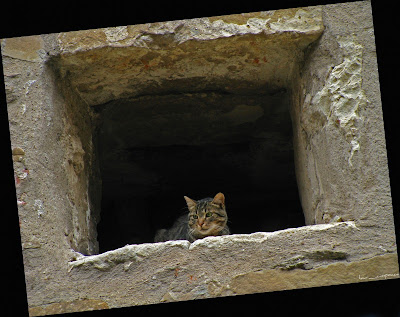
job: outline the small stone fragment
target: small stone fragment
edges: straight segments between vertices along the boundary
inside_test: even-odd
[[[20,148],[16,147],[17,148],[13,148],[12,151],[13,161],[16,162],[20,162],[22,161],[25,154],[24,150]]]

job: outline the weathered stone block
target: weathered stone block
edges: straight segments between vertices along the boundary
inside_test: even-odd
[[[259,292],[274,291],[332,285],[363,282],[382,279],[399,278],[397,256],[393,254],[389,254],[350,263],[344,262],[335,263],[314,269],[308,270],[269,270],[254,272],[236,276],[231,283],[231,288],[235,294],[246,294]]]

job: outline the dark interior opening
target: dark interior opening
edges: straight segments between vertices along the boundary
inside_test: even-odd
[[[101,219],[98,225],[98,238],[100,253],[129,244],[152,243],[156,230],[170,227],[176,218],[187,211],[184,195],[196,200],[207,197],[212,197],[219,192],[225,193],[229,225],[232,233],[251,233],[259,231],[272,231],[305,225],[296,183],[292,141],[292,127],[289,112],[289,96],[285,89],[275,91],[239,93],[211,92],[181,93],[147,96],[113,101],[97,108],[100,118],[95,138],[100,166],[102,182]]]

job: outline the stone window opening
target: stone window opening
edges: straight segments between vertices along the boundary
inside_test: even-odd
[[[152,243],[156,229],[169,228],[177,217],[187,212],[183,196],[187,195],[195,200],[213,196],[220,191],[225,194],[230,229],[232,233],[251,233],[261,231],[272,231],[305,225],[298,194],[294,168],[291,121],[289,111],[289,97],[286,88],[275,91],[248,91],[244,90],[239,94],[222,91],[204,91],[145,96],[136,98],[113,101],[101,107],[98,131],[96,138],[102,182],[100,221],[97,228],[100,253],[129,244]]]
[[[118,43],[119,35],[135,31],[127,27],[106,29],[107,38],[117,41],[111,45],[88,50],[74,46],[79,37],[84,37],[86,32],[61,34],[66,52],[54,59],[52,66],[59,78],[59,86],[70,103],[68,112],[78,149],[73,148],[67,166],[75,175],[77,167],[85,164],[87,173],[80,173],[78,184],[81,188],[70,189],[70,201],[74,208],[69,238],[74,250],[86,254],[95,254],[131,244],[152,242],[157,229],[168,228],[185,209],[184,195],[196,199],[207,198],[219,192],[225,193],[231,233],[251,233],[261,231],[271,231],[313,224],[304,220],[296,178],[293,141],[294,92],[299,72],[307,50],[320,35],[323,29],[320,19],[315,20],[313,11],[297,10],[289,24],[278,21],[268,26],[269,16],[248,19],[247,25],[238,25],[227,34],[220,25],[223,20],[203,20],[185,22],[185,26],[179,21],[170,22],[164,31],[141,30],[141,35]],[[222,34],[205,40],[196,32],[201,24],[205,35],[211,27]],[[309,31],[303,31],[311,21],[317,25]],[[77,156],[86,163],[76,162]],[[287,28],[293,22],[299,26]],[[81,196],[86,185],[88,191]]]

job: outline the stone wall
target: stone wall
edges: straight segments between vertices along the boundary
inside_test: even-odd
[[[294,80],[292,116],[293,120],[297,178],[307,224],[320,223],[327,223],[335,219],[350,220],[356,219],[367,226],[379,226],[386,227],[387,221],[392,222],[392,212],[389,184],[383,185],[382,178],[388,178],[388,173],[381,107],[373,26],[369,6],[358,6],[354,13],[358,23],[346,11],[354,9],[357,4],[346,3],[339,6],[326,6],[323,12],[325,30],[317,46],[311,48],[304,66],[300,71],[298,80]],[[375,166],[374,161],[382,162]]]
[[[261,292],[366,281],[399,277],[379,87],[370,2],[363,1],[350,3],[138,25],[45,35],[3,39],[1,43],[25,272],[29,308],[32,316]],[[278,110],[288,106],[291,117],[295,171],[306,226],[275,231],[207,238],[190,244],[186,241],[133,244],[99,254],[97,229],[101,216],[102,187],[110,186],[109,177],[126,169],[131,179],[137,173],[121,153],[133,147],[195,144],[200,146],[211,140],[211,144],[224,144],[232,137],[231,130],[240,131],[235,137],[258,138],[267,143],[286,136],[272,118],[285,119]],[[196,112],[211,123],[206,129],[197,129],[195,124]],[[146,121],[164,133],[146,134]],[[175,113],[168,122],[165,116],[156,117],[160,112]],[[158,104],[152,111],[148,111],[149,104]],[[178,116],[186,111],[185,121]],[[113,131],[102,138],[101,132]],[[265,158],[258,156],[260,167]],[[266,211],[266,219],[274,214]]]

